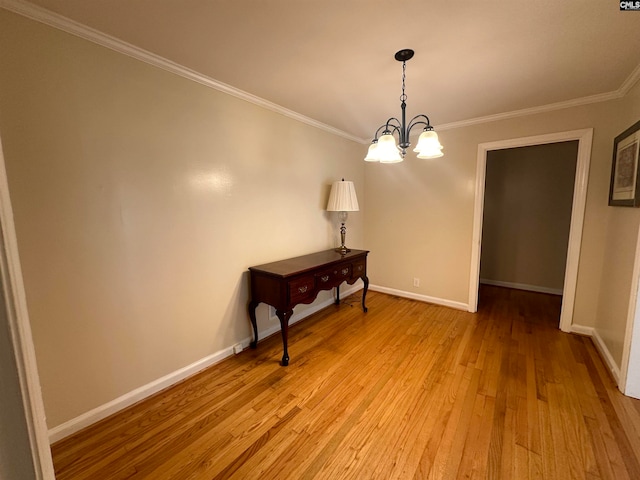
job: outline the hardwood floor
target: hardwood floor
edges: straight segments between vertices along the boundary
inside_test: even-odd
[[[358,308],[359,295],[345,299],[355,304],[328,308],[291,327],[289,345],[291,363],[287,368],[277,365],[282,353],[279,335],[262,341],[256,350],[247,350],[157,395],[52,446],[57,479],[347,479],[450,479],[461,478],[515,479],[640,479],[640,401],[624,397],[616,388],[589,338],[562,333],[558,329],[560,297],[492,287],[482,288],[478,315],[373,292],[369,294],[367,315]]]

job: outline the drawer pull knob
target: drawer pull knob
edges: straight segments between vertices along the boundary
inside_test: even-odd
[[[324,275],[326,276],[322,276],[321,279],[322,282],[327,282],[329,279],[329,275]]]
[[[307,286],[302,286],[304,287],[299,287],[298,290],[300,293],[304,293],[306,292],[308,288]]]
[[[344,275],[348,274],[349,270],[348,268],[345,268],[341,270],[341,273]]]
[[[358,267],[358,271],[362,271],[363,267],[364,266],[360,265]]]

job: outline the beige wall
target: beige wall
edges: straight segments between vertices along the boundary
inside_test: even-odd
[[[621,363],[627,319],[631,284],[638,231],[640,224],[640,209],[625,207],[607,207],[608,216],[603,224],[604,237],[601,286],[598,298],[597,316],[595,324],[596,329],[619,367]],[[608,165],[610,169],[614,138],[632,125],[640,120],[640,84],[639,82],[625,98],[619,111],[619,117],[616,122],[617,128],[609,142],[609,160]],[[606,179],[611,178],[609,169]]]
[[[362,210],[365,206],[361,146],[106,49],[0,9],[0,124],[30,316],[49,427],[56,426],[161,377],[251,336],[245,307],[248,297],[247,266],[338,246],[337,221],[324,211],[331,183],[343,177],[355,182]],[[363,211],[349,215],[348,244],[363,249]],[[262,328],[269,326],[266,306],[257,310]]]
[[[519,288],[561,292],[563,288],[567,253],[578,148],[578,142],[574,141],[490,151],[487,156],[480,278],[484,281],[506,283]]]

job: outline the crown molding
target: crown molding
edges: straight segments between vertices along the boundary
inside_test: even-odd
[[[359,143],[368,143],[368,141],[261,98],[209,77],[184,66],[114,37],[31,3],[23,0],[0,0],[0,7],[92,42],[162,69],[198,83],[301,122],[311,126]]]
[[[438,125],[437,131],[439,131],[498,121],[564,109],[584,105],[602,102],[620,98],[624,95],[619,88],[617,91],[594,95],[551,104],[496,114],[443,124]]]
[[[209,77],[184,66],[58,14],[24,0],[0,0],[0,7],[113,50],[201,84],[314,127],[361,144],[369,144],[371,139],[364,139],[318,121]],[[640,79],[640,63],[617,90],[600,94],[545,105],[437,125],[437,130],[441,131],[542,113],[622,98]]]
[[[438,125],[438,131],[464,127],[468,126],[531,115],[585,105],[613,100],[624,97],[640,79],[640,63],[636,67],[617,90],[610,92],[583,97],[561,102],[507,112]]]
[[[626,80],[622,84],[618,91],[621,97],[627,94],[631,89],[640,79],[640,63],[632,72]]]

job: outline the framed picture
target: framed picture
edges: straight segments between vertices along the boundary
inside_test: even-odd
[[[640,171],[638,167],[639,159],[640,137],[640,121],[635,124],[616,137],[614,141],[609,201],[609,206],[621,206],[636,207],[640,206]]]

